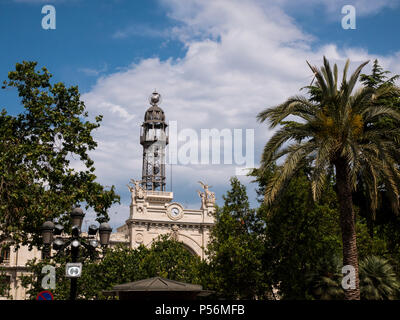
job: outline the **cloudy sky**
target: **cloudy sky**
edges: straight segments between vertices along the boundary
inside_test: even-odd
[[[91,117],[100,114],[104,115],[102,126],[94,133],[99,146],[91,155],[95,161],[98,180],[105,185],[115,185],[122,201],[110,211],[112,227],[120,226],[128,217],[129,193],[126,186],[130,178],[140,178],[142,149],[139,143],[139,131],[151,92],[155,89],[164,97],[161,106],[165,111],[167,119],[177,121],[178,131],[191,128],[200,135],[200,129],[243,129],[253,129],[255,133],[254,148],[255,166],[258,162],[263,146],[272,133],[267,126],[256,122],[256,114],[264,108],[280,103],[290,96],[299,93],[299,89],[312,81],[312,75],[306,64],[306,60],[319,66],[324,55],[341,68],[348,57],[352,68],[364,61],[378,58],[382,65],[394,73],[400,73],[400,47],[397,34],[400,24],[400,0],[356,0],[352,1],[300,0],[296,1],[282,0],[273,1],[265,0],[151,0],[141,1],[119,0],[0,0],[0,31],[2,47],[0,51],[0,80],[4,80],[17,61],[34,60],[51,71],[55,81],[62,81],[69,85],[79,85],[82,96]],[[172,184],[168,165],[167,190],[173,189],[175,200],[187,207],[198,208],[201,204],[196,192],[199,179],[213,186],[218,203],[222,205],[222,196],[229,186],[229,178],[235,175],[235,163],[231,165],[172,165]],[[16,92],[11,90],[1,90],[0,106],[12,114],[22,112]],[[56,30],[42,29],[42,6],[52,4],[56,10]],[[344,16],[341,9],[345,5],[353,5],[356,10],[356,29],[343,29],[341,21]],[[248,177],[240,176],[241,181],[247,185],[252,205],[256,206],[255,186]],[[363,71],[369,73],[371,63]]]

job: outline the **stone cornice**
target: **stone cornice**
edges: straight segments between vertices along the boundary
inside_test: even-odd
[[[152,227],[157,226],[161,227],[164,226],[169,227],[173,225],[176,225],[180,227],[189,228],[210,228],[215,224],[211,223],[200,222],[196,222],[174,221],[158,220],[136,219],[128,219],[126,222],[127,225],[136,224],[134,225],[154,226]]]
[[[29,267],[22,265],[14,266],[16,265],[11,265],[1,264],[0,267],[1,268],[5,271],[28,271],[29,269]]]

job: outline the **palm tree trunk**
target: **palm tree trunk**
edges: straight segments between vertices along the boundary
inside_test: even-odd
[[[334,163],[336,170],[336,174],[337,192],[340,209],[340,225],[342,234],[343,254],[343,265],[352,265],[355,269],[355,282],[356,286],[355,289],[349,289],[345,290],[345,300],[360,300],[359,278],[358,255],[356,241],[355,216],[353,205],[351,187],[349,172],[349,166],[345,158],[338,158]]]

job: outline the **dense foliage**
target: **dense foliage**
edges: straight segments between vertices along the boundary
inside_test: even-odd
[[[264,250],[263,233],[262,235],[263,226],[262,222],[258,218],[254,209],[250,209],[250,206],[246,192],[246,189],[237,178],[230,178],[231,188],[224,197],[224,206],[216,209],[216,224],[212,231],[210,243],[207,250],[209,262],[206,266],[205,274],[206,280],[204,284],[210,289],[215,290],[217,294],[225,298],[234,299],[248,299],[261,298],[268,293],[267,287],[266,275],[263,271],[262,258]]]
[[[339,224],[341,229],[343,265],[352,265],[355,269],[355,288],[345,291],[345,299],[360,299],[358,268],[358,258],[356,234],[356,214],[353,207],[353,192],[358,190],[361,183],[369,202],[371,211],[375,212],[378,207],[379,191],[383,187],[395,213],[399,210],[400,174],[397,161],[400,157],[399,145],[400,131],[399,127],[389,127],[380,125],[382,120],[389,120],[395,123],[400,121],[400,113],[394,105],[387,102],[400,97],[400,89],[392,84],[377,86],[363,86],[356,91],[356,85],[362,69],[369,61],[363,63],[347,78],[349,59],[344,67],[341,83],[339,83],[338,68],[336,64],[332,68],[326,57],[321,68],[309,65],[316,78],[316,85],[309,88],[309,96],[293,96],[281,104],[264,110],[258,114],[258,120],[269,124],[270,128],[279,128],[264,147],[261,162],[261,169],[265,170],[278,161],[284,161],[269,180],[265,192],[265,200],[268,205],[272,204],[288,182],[299,172],[306,162],[310,169],[310,177],[313,199],[317,200],[321,197],[326,181],[334,177],[339,209]]]
[[[278,289],[278,295],[287,299],[307,299],[307,283],[305,277],[307,273],[318,270],[321,266],[317,263],[320,259],[340,254],[341,250],[340,233],[338,225],[338,207],[335,193],[332,185],[328,185],[318,203],[313,201],[311,191],[311,183],[305,171],[301,170],[289,183],[277,201],[278,205],[273,206],[262,203],[258,211],[265,221],[266,226],[265,235],[265,245],[264,264],[269,272],[272,283]],[[259,194],[263,194],[268,178],[262,175],[257,178],[259,185]],[[272,176],[277,168],[272,168],[268,175]],[[252,174],[256,176],[262,171],[256,169]]]
[[[8,280],[9,275],[7,275],[6,271],[4,268],[0,268],[0,296],[9,297],[7,298],[12,298],[10,295],[10,283]]]
[[[333,182],[327,184],[319,202],[313,202],[307,168],[303,169],[288,185],[279,198],[279,206],[267,206],[263,202],[258,210],[250,209],[245,188],[236,177],[231,179],[231,188],[224,197],[224,206],[218,208],[216,214],[216,224],[212,232],[211,241],[207,249],[208,259],[204,261],[193,255],[180,243],[166,236],[154,242],[150,248],[140,247],[134,250],[121,246],[108,250],[100,261],[92,261],[81,258],[85,264],[83,274],[78,282],[80,299],[104,299],[103,291],[111,289],[114,285],[157,276],[185,282],[201,284],[203,288],[215,291],[214,298],[233,299],[343,299],[343,291],[341,284],[341,241],[340,230],[337,223],[339,213]],[[394,298],[398,293],[398,273],[392,268],[393,254],[387,247],[384,239],[377,233],[371,238],[365,219],[360,217],[357,222],[357,232],[359,251],[361,259],[360,270],[361,299],[383,299]],[[29,264],[33,275],[24,278],[23,284],[30,288],[29,293],[34,297],[41,289],[41,269],[48,261],[33,261]],[[57,284],[55,292],[56,299],[68,299],[70,281],[64,277],[65,267],[65,260],[61,259],[49,264],[57,265]],[[252,173],[258,185],[258,194],[263,195],[268,178],[255,169]],[[270,176],[276,168],[271,168]]]
[[[16,63],[16,69],[8,74],[9,81],[4,81],[3,89],[16,88],[25,111],[15,116],[10,115],[3,109],[0,114],[0,244],[4,239],[14,244],[40,244],[40,226],[48,219],[60,218],[63,223],[63,217],[75,204],[84,203],[95,210],[99,221],[108,220],[107,208],[120,199],[114,191],[114,185],[108,191],[96,181],[94,164],[87,152],[94,149],[97,145],[92,136],[93,131],[100,126],[102,116],[96,116],[94,122],[87,120],[88,114],[85,110],[85,105],[80,99],[78,87],[74,86],[68,88],[61,82],[52,84],[50,80],[52,76],[45,67],[36,71],[36,62]],[[80,166],[82,170],[73,169]]]
[[[78,280],[78,299],[103,299],[107,298],[103,294],[103,290],[110,290],[115,285],[158,276],[174,280],[192,283],[200,283],[199,267],[200,261],[198,257],[191,254],[182,244],[166,236],[162,236],[158,241],[154,241],[149,249],[141,245],[136,249],[130,249],[124,246],[119,246],[115,248],[107,250],[101,260],[95,261],[86,261],[83,268],[82,275]],[[31,261],[29,265],[32,275],[22,277],[22,284],[27,288],[31,298],[36,297],[37,293],[43,290],[41,286],[42,276],[41,271],[43,266],[47,264],[56,266],[56,289],[52,291],[54,294],[55,299],[69,299],[70,281],[65,276],[65,267],[66,259],[56,259],[56,261]]]

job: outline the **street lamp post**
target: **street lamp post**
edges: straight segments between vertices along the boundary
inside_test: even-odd
[[[54,227],[55,227],[53,222],[49,221],[47,221],[42,225],[41,229],[44,246],[43,251],[43,253],[42,257],[45,258],[49,258],[50,256],[50,245],[53,240]]]
[[[70,237],[62,237],[63,230],[63,226],[59,224],[54,225],[54,223],[50,221],[46,221],[41,228],[44,246],[43,250],[45,258],[50,258],[50,245],[53,244],[53,249],[58,250],[57,256],[65,249],[70,246],[71,258],[71,263],[76,263],[78,262],[80,247],[82,246],[91,254],[93,254],[99,243],[96,239],[97,232],[99,232],[100,244],[104,249],[109,243],[112,229],[109,224],[104,222],[100,224],[99,228],[95,225],[90,225],[88,229],[88,236],[86,237],[81,236],[81,228],[83,219],[85,214],[81,208],[77,207],[70,213],[72,228]],[[77,295],[77,277],[71,277],[70,300],[75,300]],[[54,239],[54,235],[59,236]]]

